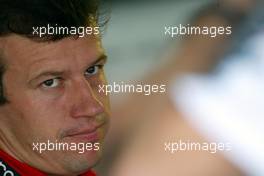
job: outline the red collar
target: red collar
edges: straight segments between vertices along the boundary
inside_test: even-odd
[[[28,165],[17,160],[6,153],[4,151],[0,150],[0,170],[2,173],[2,169],[4,174],[6,172],[11,172],[14,174],[12,175],[26,176],[30,175],[39,176],[46,176],[48,175],[44,173],[39,170],[32,167]],[[81,176],[96,176],[95,172],[89,171],[85,173],[80,175]]]

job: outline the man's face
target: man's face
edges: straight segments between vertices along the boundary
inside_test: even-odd
[[[95,165],[100,157],[102,145],[99,146],[99,151],[96,142],[101,144],[108,126],[109,106],[108,97],[103,93],[99,93],[98,89],[100,84],[106,84],[104,73],[102,67],[105,63],[105,56],[98,38],[91,36],[75,39],[70,37],[54,42],[37,42],[16,35],[13,35],[0,39],[0,46],[3,52],[4,62],[6,66],[6,70],[3,77],[3,81],[5,96],[9,102],[0,107],[0,116],[1,120],[0,127],[0,147],[20,160],[48,173],[65,175],[78,174],[85,171]],[[48,141],[55,143],[92,143],[94,149],[81,151],[77,151],[72,147],[70,151],[62,150],[58,151],[54,150],[40,152],[33,148],[33,143],[45,142],[47,146]]]

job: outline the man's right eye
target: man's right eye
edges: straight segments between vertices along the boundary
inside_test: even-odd
[[[44,81],[41,85],[42,87],[47,88],[54,88],[59,86],[61,81],[61,79],[59,78],[53,78],[55,79],[51,79]]]

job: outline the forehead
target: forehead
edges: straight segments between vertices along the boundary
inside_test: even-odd
[[[5,59],[4,61],[7,66],[19,66],[23,65],[26,67],[30,65],[35,62],[38,62],[42,60],[49,60],[47,59],[57,60],[63,58],[65,62],[66,58],[77,59],[80,57],[95,58],[103,52],[99,38],[92,35],[77,39],[72,37],[68,37],[54,42],[39,42],[35,41],[16,35],[10,35],[12,36],[5,37],[0,39],[0,47],[2,51],[2,54]]]

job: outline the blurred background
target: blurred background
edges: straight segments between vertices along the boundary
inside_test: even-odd
[[[105,68],[109,84],[124,82],[130,84],[166,84],[166,92],[162,94],[154,94],[147,96],[141,93],[111,93],[112,115],[112,122],[106,142],[105,153],[104,157],[96,169],[100,176],[125,176],[196,175],[208,176],[215,175],[255,175],[260,176],[264,175],[262,164],[264,159],[263,113],[264,72],[263,33],[264,26],[263,3],[259,0],[166,0],[157,2],[151,1],[133,1],[116,0],[105,2],[105,10],[111,16],[103,35],[103,44],[109,59]],[[198,142],[229,142],[233,150],[226,152],[220,151],[214,154],[207,151],[182,151],[172,154],[164,151],[164,142],[180,140]],[[189,24],[193,26],[232,26],[232,35],[219,35],[214,38],[204,35],[194,35],[176,36],[172,38],[164,33],[165,26],[178,26]]]
[[[168,41],[173,40],[164,34],[164,27],[170,25],[185,24],[191,16],[200,9],[213,1],[211,0],[201,0],[197,1],[193,0],[182,1],[172,0],[168,0],[156,2],[150,1],[120,1],[119,0],[107,2],[106,4],[111,16],[103,37],[103,42],[110,59],[106,67],[109,82],[118,81],[140,80],[146,73],[152,71],[154,67],[158,66],[164,62],[165,62],[165,58],[161,59],[162,55],[166,54],[166,50],[169,45]]]

